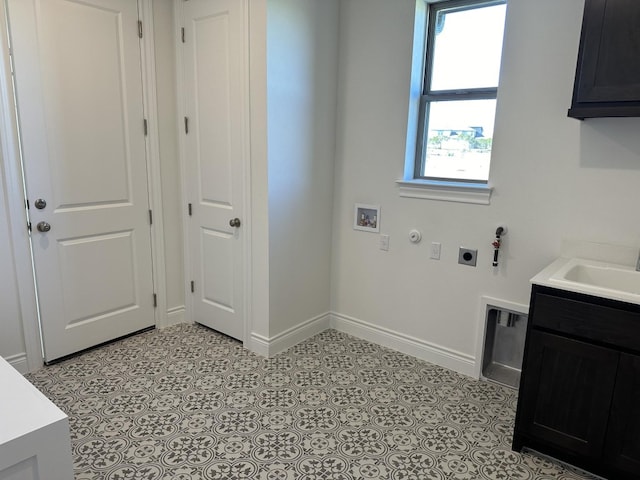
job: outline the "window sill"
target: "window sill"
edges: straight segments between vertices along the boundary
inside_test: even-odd
[[[415,198],[474,204],[489,205],[493,188],[485,184],[472,184],[460,182],[453,182],[422,180],[398,180],[399,192],[400,197]]]

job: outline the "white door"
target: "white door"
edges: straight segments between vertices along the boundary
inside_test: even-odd
[[[190,266],[193,292],[192,314],[195,321],[235,338],[242,339],[244,331],[243,286],[243,185],[245,100],[244,85],[246,67],[244,17],[245,2],[237,0],[193,0],[183,3],[184,36],[183,51],[183,96],[185,100],[185,154],[187,194],[191,212],[188,229]]]
[[[153,291],[147,183],[137,2],[133,0],[8,0],[8,9],[13,51],[21,141],[32,231],[32,244],[46,362],[154,325]],[[39,231],[37,225],[50,224],[50,231]],[[38,198],[47,202],[42,208]]]

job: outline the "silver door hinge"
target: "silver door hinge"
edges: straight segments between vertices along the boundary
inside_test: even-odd
[[[138,34],[139,38],[143,39],[143,25],[141,20],[138,20]]]
[[[153,223],[153,217],[152,210],[149,210],[149,220],[151,226]]]
[[[185,43],[185,29],[183,26],[181,29],[181,39],[182,43]]]
[[[192,281],[190,283],[190,287],[192,294],[195,290],[195,283],[196,282]]]
[[[192,216],[192,205],[190,202],[188,205],[188,215],[191,216]]]
[[[184,118],[185,134],[188,134],[189,132],[189,121],[188,117],[185,116]]]
[[[154,293],[153,296],[153,305],[155,309],[157,306],[157,294]]]
[[[144,132],[144,136],[147,136],[148,134],[148,122],[146,118],[143,120]]]

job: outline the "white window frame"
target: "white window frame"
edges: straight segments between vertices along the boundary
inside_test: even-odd
[[[423,0],[418,0],[416,6],[416,17],[414,29],[414,43],[408,125],[404,175],[403,179],[397,181],[400,196],[405,197],[489,205],[493,189],[487,181],[434,178],[421,176],[425,159],[424,148],[428,118],[426,114],[429,102],[434,100],[491,99],[497,98],[497,87],[441,91],[430,91],[433,50],[428,42],[433,41],[431,32],[435,26],[435,18],[429,19],[430,6],[436,3]],[[437,9],[465,9],[480,4],[487,6],[506,4],[506,0],[449,0],[437,3]]]

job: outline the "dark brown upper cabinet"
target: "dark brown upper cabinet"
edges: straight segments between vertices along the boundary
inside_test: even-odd
[[[640,0],[586,0],[585,5],[572,103],[568,113],[569,117],[581,119],[597,117],[623,117],[640,116]]]

